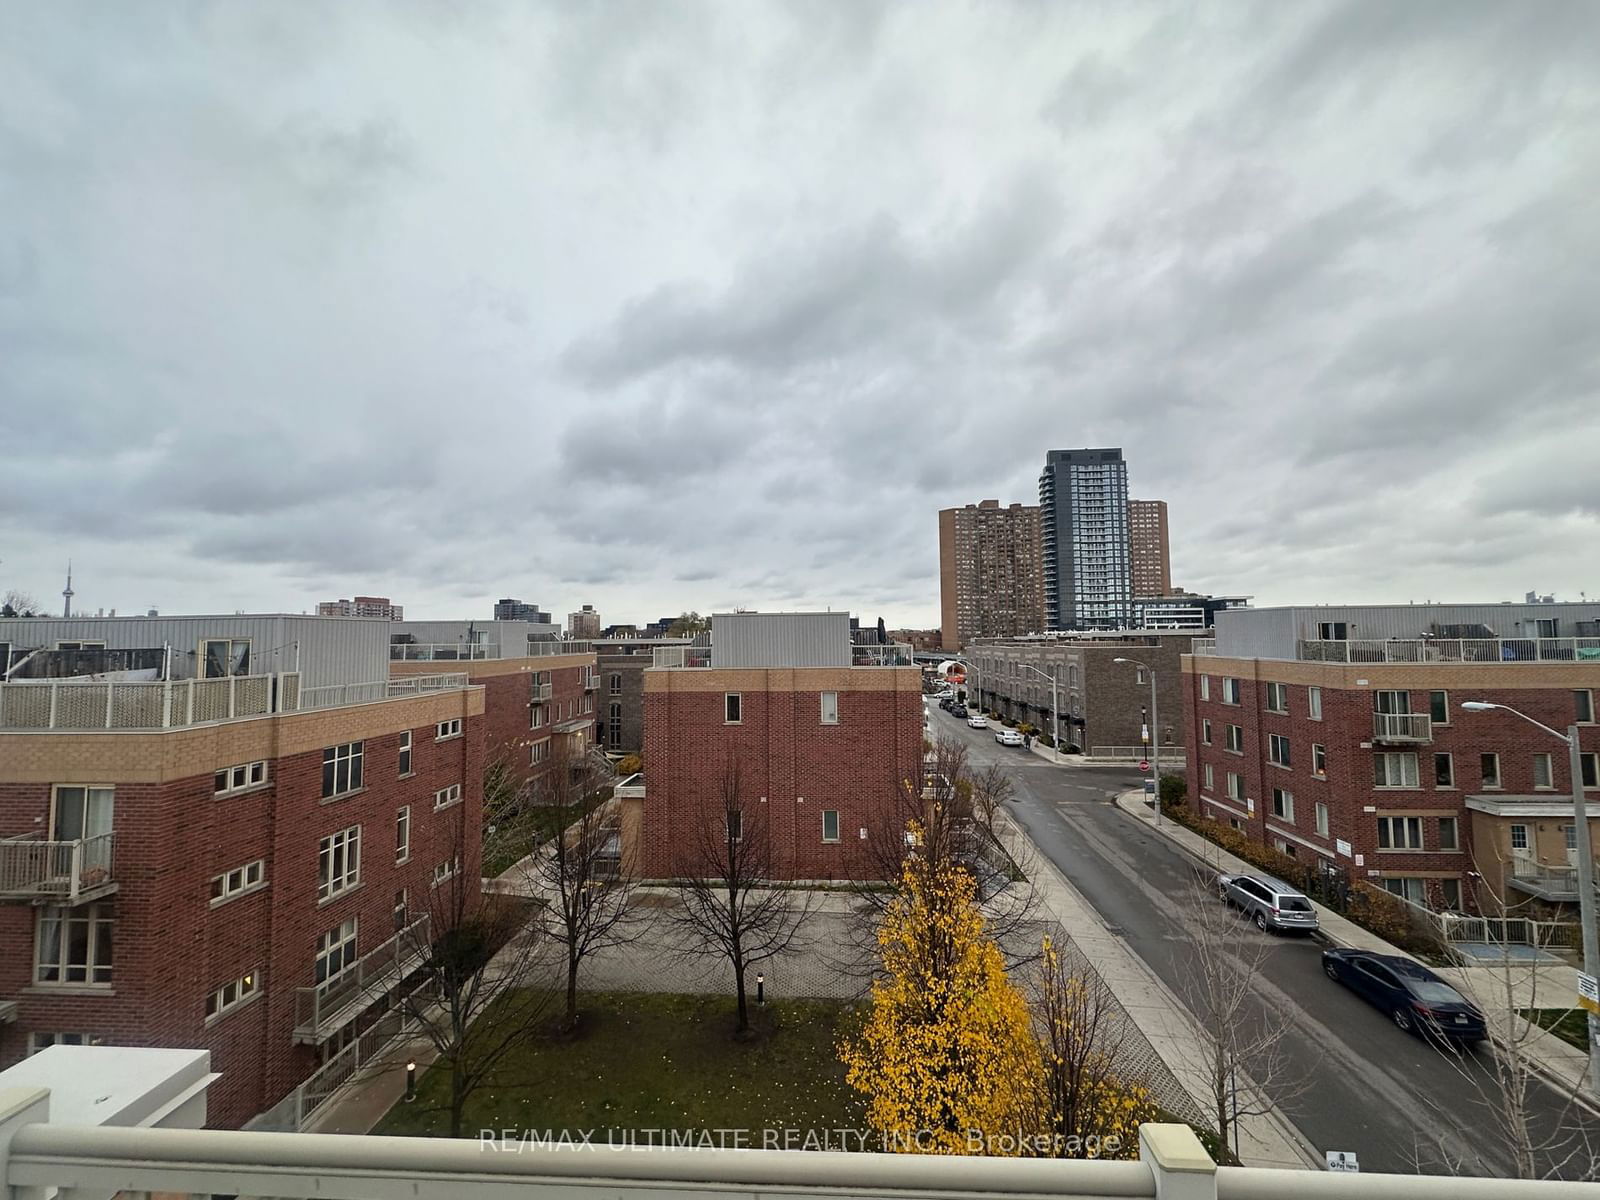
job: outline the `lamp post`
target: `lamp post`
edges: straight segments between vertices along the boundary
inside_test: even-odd
[[[1582,940],[1584,973],[1593,977],[1600,968],[1600,937],[1597,933],[1592,848],[1583,790],[1581,754],[1578,725],[1572,724],[1565,735],[1510,706],[1483,701],[1466,701],[1461,704],[1463,710],[1475,712],[1498,710],[1508,712],[1545,731],[1568,746],[1573,800],[1577,882]],[[1600,1096],[1600,1018],[1590,1011],[1587,1015],[1589,1051],[1589,1086],[1592,1093]]]
[[[1156,670],[1140,660],[1121,657],[1113,658],[1113,663],[1137,665],[1149,674],[1151,695],[1149,732],[1151,745],[1151,760],[1152,775],[1155,781],[1155,800],[1154,809],[1155,823],[1159,826],[1161,819],[1160,774],[1159,759],[1159,721],[1157,703]]]
[[[1056,674],[1045,672],[1017,659],[1018,664],[1027,670],[1048,680],[1051,684],[1052,710],[1053,747],[1055,761],[1059,764],[1061,760],[1061,754],[1059,730],[1059,700]]]
[[[756,979],[757,983],[757,1005],[764,1007],[765,999],[764,992],[765,978],[764,973],[758,972]]]
[[[417,1066],[415,1061],[409,1061],[406,1065],[405,1091],[404,1100],[408,1103],[414,1101],[416,1096],[416,1076]]]

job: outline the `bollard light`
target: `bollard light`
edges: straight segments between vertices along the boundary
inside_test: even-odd
[[[765,978],[763,973],[758,972],[757,979],[757,1004],[764,1006],[764,986]]]
[[[416,1094],[416,1073],[417,1067],[415,1061],[409,1061],[406,1066],[406,1083],[404,1100],[409,1103],[415,1100]]]

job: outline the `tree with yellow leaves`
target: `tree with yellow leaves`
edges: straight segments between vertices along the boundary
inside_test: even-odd
[[[873,984],[871,1012],[859,1037],[840,1046],[849,1084],[869,1097],[868,1122],[882,1135],[884,1149],[928,1153],[1024,1153],[1016,1134],[1037,1132],[1043,1071],[1040,1053],[1025,999],[1008,978],[999,948],[985,936],[984,921],[974,902],[975,884],[969,873],[947,860],[913,853],[903,864],[903,885],[886,912],[877,937],[886,977]],[[910,824],[913,845],[921,843],[921,828]]]

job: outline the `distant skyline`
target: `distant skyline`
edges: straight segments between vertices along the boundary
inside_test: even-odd
[[[414,619],[488,617],[496,599],[514,595],[559,615],[592,603],[608,625],[693,610],[837,608],[919,629],[938,624],[937,511],[987,498],[1033,504],[1046,449],[1123,446],[1133,495],[1168,501],[1173,583],[1272,603],[1520,600],[1525,592],[1600,595],[1600,419],[1600,61],[1600,6],[1583,0],[1089,5],[666,3],[283,4],[0,0],[0,400],[7,458],[0,474],[0,580],[59,612],[67,559],[74,561],[75,612],[305,611],[334,596],[389,595]]]

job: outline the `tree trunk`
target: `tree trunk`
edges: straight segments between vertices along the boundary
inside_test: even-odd
[[[566,1025],[569,1030],[575,1028],[577,1023],[577,983],[579,963],[577,957],[569,953],[566,994]]]
[[[464,1066],[458,1057],[452,1061],[451,1070],[450,1137],[461,1138],[466,1096],[464,1073]]]
[[[744,969],[742,965],[735,965],[736,979],[737,1011],[736,1034],[743,1035],[749,1031],[748,1009]]]

